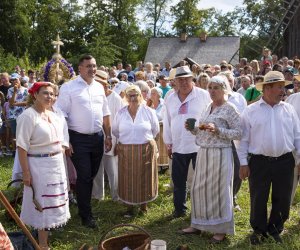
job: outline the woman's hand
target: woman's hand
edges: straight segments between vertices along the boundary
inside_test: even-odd
[[[66,148],[65,151],[65,155],[71,157],[73,153],[74,153],[73,148],[70,142],[69,144],[69,148]]]
[[[218,134],[219,132],[218,128],[216,127],[214,123],[208,123],[206,126],[205,130],[209,131],[210,132]]]
[[[23,172],[23,182],[25,186],[31,186],[32,180],[32,179],[31,175],[29,171],[25,171],[27,172]]]

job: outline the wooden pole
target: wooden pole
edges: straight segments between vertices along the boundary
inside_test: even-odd
[[[18,225],[20,227],[31,242],[36,250],[41,250],[37,242],[31,234],[30,232],[25,225],[21,220],[18,215],[13,208],[2,192],[1,190],[0,193],[0,200],[9,213]]]

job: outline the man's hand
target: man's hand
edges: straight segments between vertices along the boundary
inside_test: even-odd
[[[110,138],[105,138],[105,153],[109,152],[111,150],[112,146],[112,139]]]
[[[241,180],[246,180],[250,175],[250,169],[248,165],[242,165],[244,166],[240,166],[239,172],[239,176]]]
[[[168,154],[168,156],[171,160],[172,158],[172,145],[166,145]]]

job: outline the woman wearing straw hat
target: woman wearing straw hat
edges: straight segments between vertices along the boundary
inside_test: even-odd
[[[148,107],[143,103],[143,99],[141,91],[138,86],[132,85],[125,90],[125,95],[128,105],[118,111],[113,122],[112,131],[118,141],[117,151],[118,157],[118,196],[121,201],[128,205],[128,215],[132,215],[133,209],[133,205],[140,205],[142,213],[147,211],[147,203],[153,201],[158,196],[158,183],[157,160],[157,148],[154,140],[159,132],[159,124],[154,110]]]
[[[240,178],[244,180],[249,179],[250,200],[251,204],[250,221],[251,226],[254,232],[250,237],[251,244],[259,244],[270,235],[278,243],[282,242],[280,234],[283,230],[285,222],[289,216],[295,162],[292,151],[295,151],[298,158],[300,155],[300,123],[295,110],[291,105],[282,101],[285,91],[285,86],[290,83],[284,80],[283,73],[275,71],[270,71],[264,76],[264,81],[256,84],[258,90],[263,92],[263,97],[258,101],[248,106],[242,114],[243,134],[239,147],[237,149],[241,165],[240,170]],[[272,196],[271,200],[272,206],[269,218],[267,206],[271,185],[272,187]]]
[[[63,145],[64,140],[63,127],[63,120],[54,113],[49,110],[53,103],[54,93],[53,85],[49,82],[36,82],[29,91],[34,100],[33,105],[26,110],[18,117],[17,124],[17,143],[20,164],[23,172],[24,191],[21,214],[21,218],[24,223],[38,229],[39,244],[42,250],[49,249],[48,244],[48,229],[58,227],[64,225],[70,217],[68,200],[67,183],[66,175],[63,157]],[[34,200],[38,201],[39,206]]]
[[[232,183],[233,177],[233,165],[232,146],[231,141],[240,139],[242,134],[240,117],[234,106],[227,102],[228,94],[232,91],[226,76],[213,76],[208,85],[208,89],[212,102],[207,108],[200,118],[199,125],[201,126],[191,129],[186,122],[186,128],[196,135],[196,142],[200,147],[197,156],[195,172],[191,189],[192,214],[191,215],[191,226],[179,232],[182,234],[196,234],[201,232],[200,230],[207,231],[215,234],[211,239],[211,243],[218,243],[224,240],[226,234],[234,234],[233,201]]]

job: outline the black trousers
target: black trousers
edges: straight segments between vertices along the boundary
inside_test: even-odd
[[[236,200],[236,196],[240,189],[242,182],[242,181],[239,176],[240,162],[237,153],[236,148],[233,142],[232,143],[232,151],[234,163],[234,167],[233,184],[233,203],[235,207],[237,204]]]
[[[280,234],[283,230],[284,222],[288,219],[289,215],[291,195],[293,184],[293,179],[295,162],[292,153],[288,153],[276,159],[267,158],[267,157],[259,155],[252,155],[249,162],[250,171],[249,182],[251,206],[250,219],[250,223],[253,229],[257,233],[268,233],[272,235]],[[271,187],[272,184],[272,191],[271,198],[272,206],[269,219],[267,213],[267,204]]]
[[[183,154],[178,153],[174,153],[172,154],[173,158],[172,163],[172,179],[174,184],[173,197],[173,201],[175,209],[176,212],[181,213],[185,212],[187,208],[186,205],[187,188],[186,185],[189,166],[189,165],[192,160],[193,169],[195,168],[195,164],[197,155],[196,151],[195,153]]]
[[[98,133],[92,135],[88,135],[80,134],[69,129],[70,140],[74,152],[71,159],[77,172],[76,191],[77,200],[78,206],[78,212],[80,217],[85,220],[92,218],[91,201],[92,188],[93,184],[93,180],[96,175],[98,171],[103,154],[104,142],[104,137],[102,131]]]

